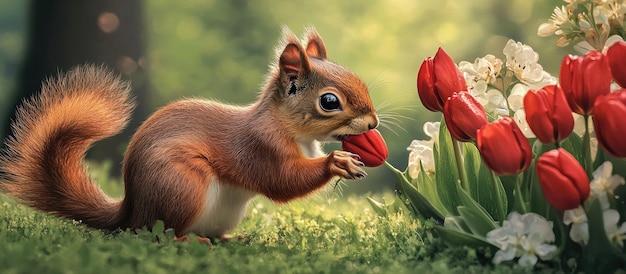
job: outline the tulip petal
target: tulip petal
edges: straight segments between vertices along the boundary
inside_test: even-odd
[[[543,155],[538,158],[536,169],[537,175],[544,195],[550,204],[556,209],[561,211],[576,208],[582,203],[581,196],[575,186],[570,183],[570,178],[562,173],[564,167],[559,164],[558,159],[559,154],[557,150],[553,150],[543,154]],[[586,178],[586,173],[584,177]]]
[[[511,123],[510,128],[511,128],[516,141],[517,146],[516,146],[519,150],[521,161],[518,167],[519,172],[523,171],[529,168],[532,161],[532,148],[531,148],[528,140],[522,131],[516,123],[512,120],[509,122]]]
[[[583,201],[589,196],[590,192],[590,185],[589,180],[587,174],[583,168],[577,160],[569,153],[561,148],[556,151],[559,151],[558,158],[560,168],[563,175],[567,177],[571,181],[573,186],[577,191],[579,199],[579,204]]]
[[[574,124],[574,120],[564,94],[560,87],[556,85],[549,85],[535,92],[528,92],[524,98],[524,108],[526,112],[526,119],[533,132],[540,141],[544,143],[551,144],[558,143],[570,135],[573,130]]]
[[[418,94],[420,99],[422,103],[428,110],[436,112],[443,110],[443,102],[439,97],[436,90],[434,85],[433,66],[433,58],[428,58],[423,61],[418,72],[417,83]]]
[[[375,167],[383,164],[388,156],[388,149],[382,136],[378,130],[374,129],[361,134],[347,136],[342,143],[342,149],[356,154],[360,156],[363,163],[369,167]]]
[[[529,91],[524,97],[524,108],[526,115],[526,120],[533,133],[543,143],[552,144],[550,143],[555,143],[555,129],[552,121],[550,118],[550,109],[552,107],[548,101],[546,92],[543,89],[536,92]]]
[[[571,55],[566,55],[563,60],[561,66],[559,76],[559,82],[566,97],[571,109],[578,114],[578,111],[574,100],[574,96],[572,86],[572,75],[573,71],[572,71],[575,67],[574,63],[578,62],[578,57]]]
[[[477,131],[479,129],[484,125],[488,123],[484,107],[472,96],[468,92],[462,91],[464,92],[455,93],[448,99],[444,106],[444,119],[453,138],[459,141],[466,142],[476,139]]]
[[[433,74],[435,78],[434,80],[435,88],[438,90],[439,96],[444,103],[454,92],[458,92],[467,89],[465,81],[460,82],[463,78],[457,66],[449,55],[440,47],[435,55],[433,59],[433,67],[434,71]]]
[[[388,149],[386,143],[383,138],[379,131],[375,129],[373,129],[369,134],[365,134],[366,138],[370,141],[369,142],[376,150],[381,157],[383,161],[388,157]]]
[[[552,86],[553,96],[552,104],[551,105],[553,110],[552,115],[552,123],[556,126],[557,130],[556,138],[555,142],[559,142],[566,138],[570,135],[573,130],[574,126],[574,120],[572,115],[572,111],[568,105],[567,100],[563,91],[560,87],[555,85],[556,86]]]
[[[626,144],[621,138],[622,136],[626,136],[626,128],[623,123],[622,117],[626,116],[626,89],[608,95],[599,97],[596,102],[595,107],[595,112],[593,121],[597,139],[602,148],[611,155],[617,157],[626,157]]]
[[[593,114],[593,106],[595,101],[598,96],[610,93],[611,73],[608,58],[603,54],[597,51],[591,51],[584,56],[580,57],[569,55],[565,57],[561,65],[560,78],[560,83],[571,109],[575,112],[581,115],[589,115]]]
[[[583,84],[583,89],[578,100],[578,104],[582,107],[586,114],[593,114],[593,106],[597,97],[601,95],[605,95],[610,93],[610,87],[612,78],[608,60],[604,54],[596,51],[592,51],[583,58],[582,71],[578,76]]]
[[[498,175],[511,175],[516,174],[528,168],[532,159],[530,144],[512,118],[507,116],[490,124],[484,126],[478,131],[477,140],[477,145],[480,153],[486,165]]]
[[[590,190],[589,180],[584,170],[580,164],[570,153],[563,149],[559,148],[545,153],[538,158],[536,168],[541,187],[549,203],[559,210],[566,210],[576,208],[589,196]]]
[[[626,60],[626,42],[621,41],[614,44],[607,50],[607,54],[611,71],[613,78],[621,87],[626,88],[626,62],[623,60]]]

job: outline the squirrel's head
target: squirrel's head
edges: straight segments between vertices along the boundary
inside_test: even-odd
[[[324,42],[314,29],[309,28],[304,36],[306,43],[304,47],[290,30],[283,28],[283,40],[277,51],[277,63],[265,89],[269,94],[265,94],[285,117],[285,121],[291,132],[301,139],[313,139],[322,141],[341,140],[343,136],[363,133],[378,126],[379,121],[369,95],[368,88],[358,76],[349,70],[328,60]]]

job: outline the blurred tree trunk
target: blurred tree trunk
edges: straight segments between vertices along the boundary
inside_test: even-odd
[[[42,81],[62,71],[67,71],[77,65],[89,63],[106,65],[122,75],[127,79],[132,80],[133,92],[139,104],[131,123],[123,133],[98,143],[89,153],[89,157],[100,160],[113,159],[113,172],[119,174],[122,155],[130,136],[147,115],[141,108],[146,102],[149,85],[147,74],[142,65],[145,48],[143,8],[142,0],[101,0],[95,1],[73,0],[31,0],[30,5],[29,22],[25,56],[14,99],[14,106],[18,106],[24,98],[28,98],[39,91]],[[8,118],[13,120],[13,112]]]

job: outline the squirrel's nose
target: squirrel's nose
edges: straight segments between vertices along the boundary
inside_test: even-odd
[[[372,122],[368,124],[368,128],[369,130],[377,128],[377,127],[379,124],[379,119],[377,115],[373,115],[373,119],[374,118]]]

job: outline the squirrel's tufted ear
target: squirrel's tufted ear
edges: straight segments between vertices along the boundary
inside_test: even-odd
[[[299,41],[296,37],[286,26],[283,30],[283,35],[284,47],[280,55],[279,60],[279,66],[280,70],[286,74],[289,78],[298,77],[299,72],[307,72],[311,70],[308,58],[303,47]]]
[[[317,32],[313,27],[308,27],[305,32],[305,37],[307,41],[306,52],[308,56],[318,59],[323,60],[327,60],[327,54],[326,49],[324,43],[322,39]]]

